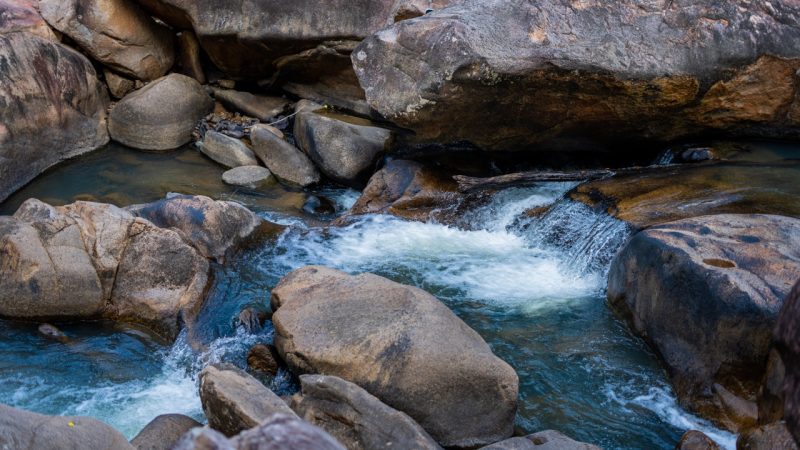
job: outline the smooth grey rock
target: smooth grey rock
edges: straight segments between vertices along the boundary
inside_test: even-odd
[[[180,414],[165,414],[158,416],[149,423],[131,440],[131,444],[139,450],[169,450],[179,441],[182,436],[190,430],[197,427],[201,427],[203,425],[190,417]]]
[[[267,127],[256,125],[251,129],[251,139],[253,143],[253,150],[258,157],[278,179],[304,187],[318,183],[320,179],[319,173],[309,158],[301,151],[275,134]]]
[[[505,440],[482,448],[481,450],[601,450],[600,447],[576,441],[557,431],[551,430],[547,430],[522,437],[517,437]]]
[[[264,167],[256,165],[249,165],[235,168],[227,171],[223,173],[222,178],[226,184],[239,186],[254,187],[268,182],[273,177],[270,171]]]
[[[240,140],[215,131],[208,131],[199,146],[200,151],[207,156],[218,163],[229,168],[234,168],[242,166],[258,166],[258,161],[253,152],[245,143]]]
[[[301,420],[293,414],[275,413],[270,416],[257,427],[245,431],[237,436],[232,440],[239,450],[344,450],[345,448],[332,437],[322,430]]]

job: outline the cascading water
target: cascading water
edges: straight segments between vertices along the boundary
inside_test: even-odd
[[[102,337],[65,326],[75,343],[91,351],[110,345],[122,353],[110,368],[99,368],[87,354],[64,352],[61,344],[45,343],[28,327],[0,323],[0,396],[13,405],[53,414],[83,414],[102,418],[131,436],[157,414],[179,412],[202,418],[195,377],[206,363],[226,360],[244,367],[246,351],[252,344],[271,340],[271,329],[250,336],[231,324],[244,305],[267,305],[270,290],[288,271],[309,264],[323,264],[353,273],[368,271],[423,288],[440,298],[488,341],[496,353],[516,369],[521,379],[519,425],[530,432],[550,428],[609,449],[672,448],[685,429],[701,429],[727,448],[734,448],[734,437],[683,411],[678,405],[654,356],[610,314],[604,302],[605,277],[611,258],[631,234],[625,224],[562,197],[573,183],[547,183],[536,187],[508,189],[497,194],[489,204],[464,216],[460,227],[406,221],[389,216],[365,216],[343,228],[314,228],[297,219],[263,211],[268,218],[291,226],[277,241],[248,253],[226,268],[219,268],[201,319],[207,341],[206,351],[192,352],[183,335],[166,351],[140,336],[117,330]],[[286,393],[295,386],[284,373],[270,387]],[[74,366],[74,371],[42,371],[55,359]],[[528,217],[525,210],[555,203],[545,215]],[[344,191],[337,198],[344,208],[355,199],[353,191]],[[19,352],[39,352],[33,360],[21,360]],[[123,379],[107,378],[110,373],[128,373]],[[28,346],[11,345],[27,339]]]

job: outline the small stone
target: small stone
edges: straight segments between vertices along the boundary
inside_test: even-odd
[[[49,339],[64,343],[68,342],[69,338],[58,328],[50,324],[44,323],[46,324],[41,324],[38,328],[38,332],[43,336]]]
[[[267,168],[255,165],[247,165],[234,168],[223,173],[222,178],[225,183],[231,185],[249,187],[254,188],[266,183],[272,178],[272,174]]]
[[[256,306],[251,306],[243,309],[240,313],[238,317],[239,324],[243,326],[248,333],[253,334],[261,330],[265,321],[271,319],[272,311]]]
[[[260,344],[255,344],[250,350],[247,357],[248,367],[254,371],[264,373],[275,376],[282,364],[280,356],[276,348],[272,345]]]
[[[201,152],[216,162],[229,168],[235,168],[243,166],[258,166],[258,162],[252,150],[243,142],[237,139],[216,131],[208,131],[205,135],[204,139],[199,147]]]

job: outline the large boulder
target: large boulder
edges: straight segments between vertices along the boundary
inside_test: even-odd
[[[0,255],[0,316],[27,319],[79,319],[106,318],[140,323],[163,335],[175,338],[181,322],[191,325],[194,316],[202,302],[209,279],[209,262],[175,230],[163,228],[112,205],[84,202],[55,207],[33,199],[25,202],[12,217],[0,217],[0,245],[4,250]]]
[[[114,140],[131,147],[146,150],[169,150],[177,148],[189,142],[194,128],[198,121],[213,109],[213,101],[196,80],[183,75],[173,73],[155,81],[125,97],[111,110],[109,120],[109,133]]]
[[[170,450],[175,443],[187,432],[192,429],[203,425],[190,417],[180,414],[166,414],[158,416],[149,423],[131,440],[131,444],[138,450]]]
[[[396,283],[372,274],[350,275],[326,267],[310,266],[290,272],[272,291],[273,321],[275,328],[275,345],[290,369],[299,374],[325,374],[339,377],[360,386],[383,402],[413,418],[440,444],[447,447],[471,447],[492,443],[511,436],[517,401],[518,377],[512,368],[494,355],[485,341],[438,300],[421,289]]]
[[[205,414],[208,419],[210,427],[223,433],[228,436],[233,436],[243,431],[257,426],[274,413],[281,413],[294,416],[295,414],[284,401],[256,379],[245,372],[233,366],[217,366],[209,365],[200,373],[200,395]]]
[[[122,434],[107,424],[88,417],[60,416],[47,416],[16,409],[0,404],[0,448],[19,450],[56,450],[68,448],[73,449],[100,450],[136,450]]]
[[[294,132],[298,145],[310,158],[324,174],[336,181],[352,185],[361,185],[374,170],[376,162],[382,154],[389,150],[392,134],[389,130],[378,127],[368,120],[332,113],[308,111],[301,111],[295,118]]]
[[[26,32],[0,33],[0,78],[0,171],[0,202],[45,170],[59,162],[96,149],[109,142],[106,122],[107,94],[92,65],[83,55],[60,44]]]
[[[601,450],[596,446],[576,441],[557,431],[553,430],[547,430],[526,436],[511,438],[482,448],[481,450]]]
[[[161,77],[172,67],[174,60],[174,39],[170,29],[157,23],[134,2],[124,0],[39,0],[39,7],[42,15],[53,27],[73,40],[93,58],[120,73],[139,80],[149,81]]]
[[[636,234],[613,261],[608,281],[608,298],[612,308],[629,322],[634,331],[644,337],[663,359],[676,392],[682,403],[732,430],[754,425],[756,413],[753,401],[765,371],[772,333],[782,304],[792,282],[800,277],[800,220],[780,216],[760,215],[715,215],[683,220],[653,227]]]
[[[749,0],[692,1],[626,0],[610,2],[549,0],[510,3],[505,0],[468,0],[414,20],[401,21],[365,39],[350,55],[370,106],[390,120],[415,132],[406,136],[409,145],[470,143],[486,150],[531,150],[551,148],[612,148],[621,142],[664,141],[709,131],[739,135],[799,137],[800,133],[800,105],[796,72],[800,65],[800,5],[796,2],[753,2]]]
[[[24,31],[52,41],[58,41],[53,31],[41,16],[36,7],[37,0],[0,0],[0,35],[18,31]]]
[[[780,366],[781,375],[777,377],[781,380],[782,388],[779,395],[783,400],[782,410],[787,426],[793,435],[796,442],[800,443],[800,281],[798,281],[792,289],[786,300],[774,332],[774,342],[778,355],[779,360],[776,364]]]
[[[296,147],[275,134],[269,127],[262,125],[257,125],[252,128],[251,136],[254,152],[272,173],[281,180],[304,187],[318,183],[320,179],[320,175],[317,169],[308,157]]]
[[[161,227],[179,230],[185,237],[203,256],[221,263],[237,251],[263,238],[271,236],[283,230],[281,226],[265,221],[245,207],[237,203],[225,201],[216,201],[206,196],[172,195],[168,198],[144,205],[136,205],[128,208],[131,212]]]
[[[409,416],[386,405],[357,385],[333,376],[315,375],[301,375],[300,380],[302,392],[293,397],[291,406],[299,416],[312,424],[324,429],[350,450],[373,450],[389,448],[410,449],[441,449],[431,437]]]

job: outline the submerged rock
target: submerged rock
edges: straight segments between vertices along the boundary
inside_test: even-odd
[[[407,414],[419,423],[439,444],[449,447],[471,447],[492,443],[511,436],[517,401],[518,377],[512,368],[494,355],[485,341],[435,298],[421,289],[396,283],[372,274],[350,275],[326,267],[312,266],[296,270],[285,277],[272,291],[273,321],[275,328],[275,344],[286,363],[297,374],[322,373],[339,377],[360,386],[389,406]]]
[[[401,21],[365,39],[350,55],[369,105],[390,120],[416,133],[407,136],[409,145],[470,143],[486,150],[530,150],[549,148],[613,148],[616,142],[650,140],[665,141],[709,131],[738,135],[797,137],[800,133],[800,104],[795,73],[800,66],[800,9],[795,2],[770,3],[769,7],[746,0],[728,0],[703,3],[655,0],[579,1],[548,0],[510,3],[505,0],[468,0],[414,20]]]
[[[122,434],[110,426],[93,418],[69,416],[47,416],[12,408],[0,403],[0,448],[19,450],[58,450],[67,448],[93,450],[136,450]]]
[[[198,121],[208,114],[213,107],[213,100],[194,79],[174,73],[155,81],[125,97],[111,110],[109,118],[109,132],[114,140],[131,147],[146,150],[171,150],[190,142],[193,129]]]
[[[109,140],[106,123],[107,94],[91,63],[81,54],[53,41],[25,32],[13,32],[0,34],[0,76],[0,124],[0,202],[45,170],[59,162],[96,149],[106,144]]]
[[[252,150],[243,142],[239,139],[234,138],[215,131],[207,131],[203,140],[198,146],[201,152],[216,162],[228,168],[234,168],[244,166],[258,166],[258,162]]]
[[[63,343],[68,343],[69,339],[60,329],[53,325],[44,323],[40,325],[37,330],[38,330],[39,334],[49,339],[57,341]]]
[[[800,220],[770,215],[715,215],[683,220],[653,227],[636,234],[613,261],[609,277],[608,298],[613,309],[627,320],[635,332],[643,336],[663,359],[676,392],[682,403],[732,430],[754,425],[757,412],[753,401],[764,373],[773,329],[791,282],[800,278]]]
[[[782,380],[783,414],[788,428],[794,437],[796,442],[800,443],[800,282],[798,280],[787,297],[774,332],[774,344],[780,360],[779,364],[784,368]]]
[[[39,7],[42,14],[49,24],[73,40],[94,59],[122,74],[132,78],[148,81],[161,77],[172,67],[174,60],[174,47],[172,34],[168,28],[157,23],[134,2],[123,0],[39,0]]]
[[[131,444],[138,450],[170,450],[186,432],[197,427],[201,427],[203,425],[190,417],[180,414],[165,414],[158,416],[150,422],[131,440]]]
[[[482,448],[481,450],[601,450],[596,446],[576,441],[557,431],[550,430],[540,432],[522,437],[517,437],[505,440]]]
[[[304,187],[318,183],[320,179],[318,170],[307,156],[297,148],[274,133],[272,127],[257,125],[251,130],[251,137],[256,155],[278,179]]]
[[[282,413],[294,416],[295,414],[284,401],[256,379],[245,372],[233,366],[212,366],[205,367],[200,376],[200,396],[205,414],[208,419],[210,427],[223,433],[228,436],[233,436],[243,431],[257,426],[274,413]]]
[[[749,429],[741,433],[737,440],[736,445],[737,450],[772,450],[776,449],[787,450],[797,450],[798,446],[791,434],[784,423],[780,421],[765,425],[755,428]]]
[[[683,434],[682,438],[676,446],[674,450],[720,450],[720,447],[712,440],[708,436],[701,432],[696,430],[690,430]]]
[[[437,443],[409,416],[386,405],[360,387],[337,377],[318,375],[302,375],[300,379],[302,391],[292,399],[291,406],[300,417],[328,432],[350,450],[365,450],[389,448],[408,449],[441,449]]]
[[[299,146],[325,175],[336,181],[353,185],[361,184],[372,172],[379,157],[388,150],[392,136],[391,131],[376,126],[368,120],[331,113],[303,112],[298,113],[295,119],[294,134]]]
[[[229,170],[223,173],[222,178],[226,184],[253,188],[266,183],[272,178],[272,174],[267,168],[256,165],[246,165]]]

